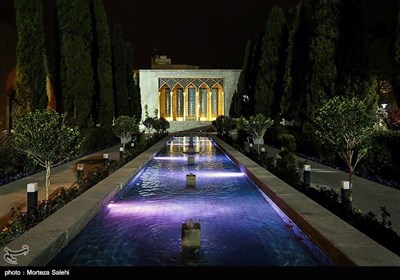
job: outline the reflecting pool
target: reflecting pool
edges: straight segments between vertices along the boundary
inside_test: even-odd
[[[83,230],[78,236],[51,261],[48,265],[83,266],[178,266],[182,265],[203,266],[310,266],[333,265],[332,261],[294,224],[277,207],[212,141],[205,137],[193,137],[194,154],[190,154],[189,137],[175,137],[130,183],[127,187],[112,200]],[[190,219],[201,225],[200,249],[188,257],[181,251],[181,227]],[[196,174],[196,189],[186,189],[186,175],[190,173]],[[188,165],[188,156],[194,156],[195,165]]]

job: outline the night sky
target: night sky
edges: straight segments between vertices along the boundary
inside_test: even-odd
[[[273,5],[277,4],[286,10],[295,4],[298,0],[210,0],[149,0],[143,1],[121,0],[103,0],[109,21],[110,31],[112,32],[115,21],[121,24],[125,40],[132,43],[134,54],[134,68],[139,69],[150,68],[150,59],[155,53],[169,56],[174,64],[188,64],[208,68],[241,68],[245,49],[248,38],[256,40],[264,28],[270,10]],[[45,23],[48,37],[51,45],[51,40],[54,36],[55,0],[44,0],[45,12]],[[13,0],[0,0],[0,21],[15,25],[15,12],[13,6]]]
[[[154,0],[142,1],[120,0],[103,0],[109,18],[110,28],[114,26],[114,22],[120,22],[126,39],[132,43],[134,49],[135,67],[146,68],[150,67],[150,57],[155,54],[154,49],[159,54],[165,54],[172,58],[173,63],[197,65],[203,67],[228,68],[241,68],[245,49],[248,38],[256,40],[265,26],[268,14],[272,6],[277,3],[285,9],[296,4],[297,0],[274,1],[270,0],[192,0],[188,1],[176,0]]]

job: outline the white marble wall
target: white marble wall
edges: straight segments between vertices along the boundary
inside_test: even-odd
[[[171,69],[164,70],[139,70],[139,84],[141,92],[142,114],[142,120],[145,120],[144,113],[145,115],[144,107],[147,103],[148,107],[149,116],[154,116],[154,110],[158,108],[158,79],[161,78],[224,78],[224,111],[226,116],[229,112],[229,109],[234,91],[236,90],[238,80],[240,73],[240,69],[198,69],[179,70]]]

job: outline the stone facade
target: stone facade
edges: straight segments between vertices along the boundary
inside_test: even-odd
[[[183,70],[171,69],[153,70],[140,70],[139,74],[142,108],[142,120],[145,120],[145,112],[144,108],[147,104],[149,116],[153,116],[156,109],[158,112],[158,117],[163,117],[172,123],[170,131],[175,131],[203,126],[208,123],[208,124],[218,116],[228,114],[233,94],[236,88],[241,69],[187,69]]]

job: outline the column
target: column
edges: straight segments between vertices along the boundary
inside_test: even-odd
[[[225,107],[224,96],[224,91],[221,91],[221,100],[220,98],[221,106],[221,114],[219,115],[225,115],[224,110],[225,112],[224,108],[225,110],[224,105]]]
[[[184,106],[183,106],[184,108],[183,121],[186,121],[188,103],[188,95],[187,93],[188,89],[187,86],[183,92],[184,98]]]
[[[169,115],[171,121],[172,119],[173,121],[173,92],[174,91],[170,90],[170,117]]]
[[[156,117],[160,118],[161,108],[161,93],[159,90],[158,95],[158,116]]]
[[[197,88],[195,94],[196,94],[195,99],[195,120],[198,121],[199,121],[199,116],[200,118],[199,113],[200,104],[199,99],[199,91]]]
[[[207,120],[211,120],[211,110],[212,106],[211,102],[212,98],[211,100],[212,92],[212,88],[211,88],[207,95]]]

